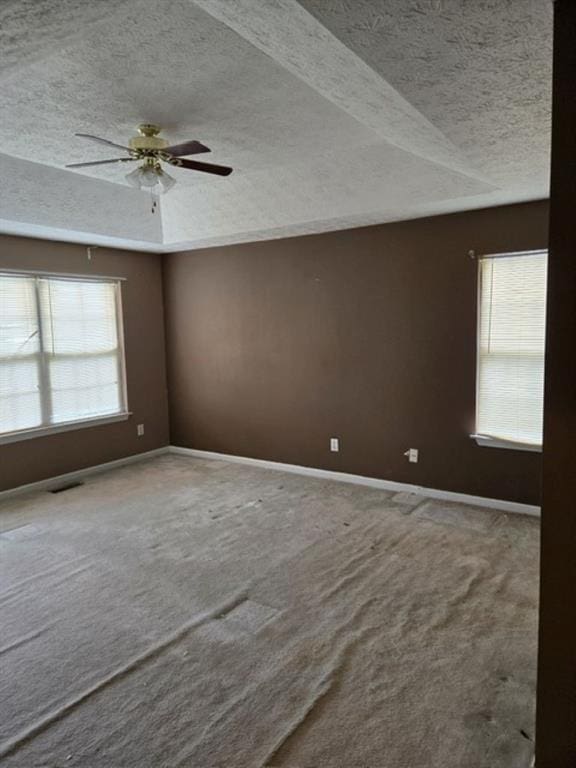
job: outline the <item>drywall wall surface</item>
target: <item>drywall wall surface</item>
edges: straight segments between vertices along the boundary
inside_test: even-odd
[[[547,203],[537,202],[345,231],[172,254],[164,258],[167,353],[172,444],[189,447],[360,474],[429,487],[532,504],[539,504],[541,454],[480,447],[468,436],[474,431],[475,397],[477,262],[467,252],[490,253],[547,247]],[[403,452],[410,448],[419,449],[419,463],[409,463]],[[340,438],[340,452],[329,451],[330,437]]]
[[[92,259],[88,260],[86,246],[5,236],[0,238],[0,269],[12,269],[122,277],[122,295],[128,398],[128,407],[133,415],[126,421],[65,432],[0,446],[0,491],[153,449],[168,444],[168,418],[165,363],[161,261],[160,255],[98,248],[92,251]],[[137,423],[144,423],[144,436],[137,437]]]

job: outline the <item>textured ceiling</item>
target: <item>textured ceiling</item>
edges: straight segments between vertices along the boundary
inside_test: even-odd
[[[148,0],[13,0],[0,4],[0,142],[0,231],[163,251],[328,230],[547,197],[548,187],[551,56],[551,0],[364,0],[172,0],[169,4]],[[125,185],[126,165],[63,171],[63,164],[117,156],[115,151],[73,137],[76,131],[94,133],[125,145],[138,122],[159,122],[172,142],[197,137],[213,149],[207,160],[234,166],[235,174],[225,179],[175,169],[178,185],[161,200],[160,210],[152,215],[148,196]]]

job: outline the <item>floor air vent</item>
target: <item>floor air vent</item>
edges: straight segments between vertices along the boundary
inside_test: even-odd
[[[69,483],[52,489],[49,491],[54,494],[61,493],[84,485],[84,482],[80,481],[76,482]]]

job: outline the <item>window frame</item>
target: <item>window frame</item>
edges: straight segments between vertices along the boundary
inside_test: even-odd
[[[109,276],[49,272],[49,271],[0,268],[0,278],[5,275],[12,277],[45,278],[57,280],[79,282],[113,283],[116,287],[115,294],[115,310],[118,344],[119,376],[121,410],[115,413],[86,418],[81,418],[55,424],[44,423],[39,426],[10,432],[0,433],[0,445],[13,443],[67,431],[71,431],[128,420],[132,414],[128,405],[125,338],[124,330],[122,285],[126,278]],[[40,357],[39,368],[41,385],[40,390],[41,411],[44,417],[50,396],[50,390],[45,386],[46,378],[45,368],[46,362],[43,355],[39,287],[37,279],[35,285],[36,306],[40,332]]]
[[[477,255],[477,292],[476,307],[477,311],[476,324],[476,354],[475,387],[475,429],[478,424],[479,394],[481,343],[481,293],[482,289],[481,272],[481,261],[487,259],[494,259],[546,254],[547,259],[550,253],[546,247],[527,251],[522,251]],[[475,432],[469,436],[475,441],[478,446],[528,452],[542,453],[543,445],[509,440]]]

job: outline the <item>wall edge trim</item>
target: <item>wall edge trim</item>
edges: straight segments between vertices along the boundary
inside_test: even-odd
[[[386,490],[416,493],[430,498],[473,505],[516,514],[522,514],[535,517],[540,517],[540,507],[538,506],[503,500],[494,499],[466,494],[429,488],[403,483],[336,471],[239,456],[170,445],[168,451],[173,454],[206,459],[232,462],[280,471],[366,486]]]
[[[23,494],[46,490],[65,482],[69,482],[78,480],[126,465],[134,463],[165,454],[169,452],[170,448],[169,446],[162,447],[141,453],[134,454],[115,460],[77,470],[1,491],[0,492],[0,502],[9,498]]]

